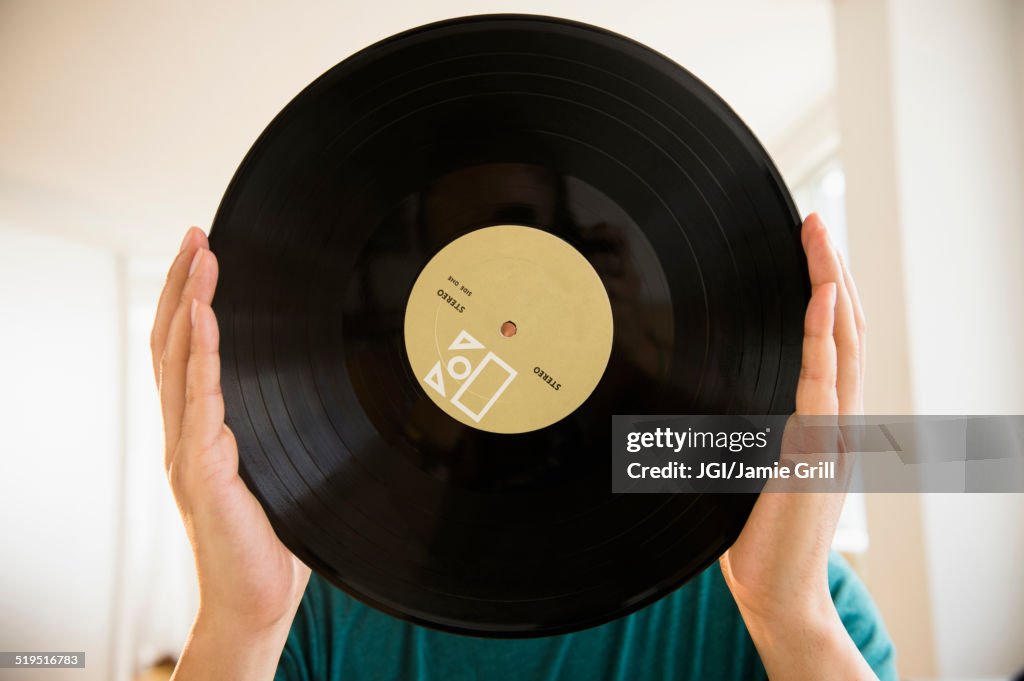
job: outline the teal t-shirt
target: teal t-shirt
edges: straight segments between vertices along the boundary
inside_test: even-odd
[[[631,615],[588,630],[546,638],[505,640],[468,637],[435,631],[396,619],[359,603],[314,574],[305,593],[290,632],[274,681],[360,681],[397,679],[415,681],[550,681],[565,679],[632,681],[649,679],[743,681],[766,678],[766,674],[717,563],[673,593]],[[882,681],[897,680],[893,646],[868,592],[846,562],[834,553],[829,562],[829,583],[835,605],[854,642]]]

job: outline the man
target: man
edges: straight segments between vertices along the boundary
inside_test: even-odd
[[[200,229],[187,232],[160,299],[152,336],[152,348],[165,425],[165,466],[195,554],[201,605],[173,678],[179,681],[213,680],[466,679],[759,679],[896,679],[893,648],[874,606],[856,577],[829,549],[843,501],[841,494],[761,494],[740,537],[716,565],[672,594],[638,612],[602,626],[569,635],[526,640],[477,639],[432,631],[390,618],[355,601],[316,577],[278,540],[261,506],[238,476],[238,447],[224,422],[216,319],[210,306],[217,281],[217,261]],[[862,414],[864,322],[854,283],[816,214],[804,221],[801,235],[813,291],[806,313],[802,368],[797,390],[798,415]]]

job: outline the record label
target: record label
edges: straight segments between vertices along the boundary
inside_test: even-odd
[[[415,282],[406,307],[404,330],[408,361],[422,388],[439,408],[468,426],[495,433],[521,433],[543,428],[568,416],[587,399],[605,372],[611,350],[613,331],[611,305],[602,281],[588,261],[566,241],[542,230],[525,226],[505,225],[481,228],[451,241],[428,262]]]

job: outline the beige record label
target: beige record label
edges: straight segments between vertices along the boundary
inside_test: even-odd
[[[464,424],[489,432],[518,433],[541,429],[569,415],[589,397],[605,371],[612,345],[613,323],[607,291],[589,262],[567,242],[542,230],[520,226],[496,226],[478,229],[449,243],[429,261],[414,284],[407,304],[404,328],[407,354],[414,374],[425,391],[441,409]]]

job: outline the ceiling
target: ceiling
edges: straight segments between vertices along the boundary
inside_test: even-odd
[[[128,254],[168,252],[188,224],[208,225],[234,169],[267,122],[308,82],[354,51],[388,35],[429,21],[466,14],[515,11],[562,16],[600,25],[642,41],[689,68],[724,96],[773,153],[806,113],[833,90],[834,68],[831,1],[827,0],[630,0],[523,0],[503,2],[465,0],[288,1],[184,0],[164,2],[74,0],[0,0],[0,220],[25,228],[52,232]]]

